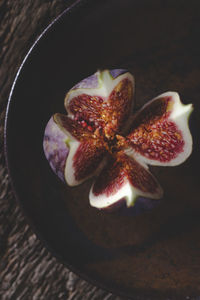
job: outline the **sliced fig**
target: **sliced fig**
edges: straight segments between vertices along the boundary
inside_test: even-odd
[[[107,208],[122,201],[126,201],[126,206],[133,206],[138,196],[141,196],[153,199],[157,199],[161,198],[163,193],[161,188],[157,181],[153,176],[148,170],[147,168],[143,166],[133,158],[121,151],[115,155],[117,157],[111,157],[110,161],[102,171],[93,185],[91,189],[89,197],[91,206],[101,209]]]
[[[170,166],[178,165],[185,161],[192,152],[192,139],[188,125],[188,120],[193,108],[191,104],[185,105],[181,103],[179,96],[176,92],[169,92],[162,94],[146,104],[135,116],[131,126],[130,132],[127,137],[130,145],[133,151],[133,156],[138,158],[143,162],[151,165]]]
[[[160,199],[163,193],[162,189],[157,181],[148,169],[148,165],[173,166],[184,162],[192,152],[192,139],[188,125],[189,116],[192,110],[192,104],[182,105],[178,94],[174,92],[167,92],[155,98],[149,102],[132,117],[134,85],[133,75],[122,69],[99,71],[78,83],[68,92],[65,98],[65,105],[68,115],[56,114],[51,118],[46,128],[44,138],[44,152],[54,172],[72,186],[78,185],[93,176],[97,177],[90,191],[89,197],[91,205],[100,209],[107,209],[114,205],[119,206],[123,201],[129,207],[134,205],[137,198],[142,199],[142,210],[154,206],[151,199]]]

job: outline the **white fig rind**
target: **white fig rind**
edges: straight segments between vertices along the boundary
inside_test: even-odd
[[[180,164],[184,162],[191,155],[193,147],[193,143],[192,136],[190,132],[188,124],[189,120],[189,117],[193,110],[193,105],[191,104],[184,105],[180,100],[178,93],[174,92],[169,92],[164,94],[166,95],[164,96],[172,96],[175,101],[174,103],[173,110],[171,114],[169,119],[170,119],[175,122],[177,126],[181,132],[183,137],[183,139],[185,142],[183,150],[175,159],[171,160],[168,164],[168,166],[175,166]]]
[[[76,186],[82,183],[84,181],[77,181],[74,174],[75,174],[75,170],[73,165],[74,161],[73,158],[76,152],[80,145],[80,142],[74,139],[73,141],[72,139],[68,141],[69,147],[69,154],[66,161],[65,169],[64,173],[65,179],[68,185],[71,186]]]

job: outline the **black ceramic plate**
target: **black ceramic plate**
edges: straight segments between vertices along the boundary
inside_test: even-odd
[[[66,12],[50,26],[32,48],[19,71],[12,90],[7,112],[6,131],[6,148],[8,167],[15,193],[36,232],[50,250],[75,272],[97,285],[121,295],[135,298],[136,296],[158,298],[200,295],[200,214],[199,180],[200,162],[200,138],[197,134],[200,130],[200,70],[199,66],[200,4],[199,0],[182,1],[134,0],[125,0],[96,1],[82,1],[70,10]],[[157,168],[153,169],[165,191],[165,197],[161,205],[149,213],[135,217],[118,213],[109,214],[89,207],[88,194],[91,181],[73,189],[65,186],[52,172],[44,156],[42,145],[44,128],[51,115],[56,112],[64,112],[63,103],[65,94],[73,85],[99,68],[116,68],[127,68],[134,74],[136,82],[136,109],[156,95],[169,90],[174,90],[179,92],[184,103],[194,103],[195,108],[190,125],[194,140],[194,149],[192,155],[183,165],[172,168]]]

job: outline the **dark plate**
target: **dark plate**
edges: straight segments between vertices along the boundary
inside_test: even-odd
[[[136,296],[158,298],[200,295],[200,208],[199,185],[200,153],[200,112],[200,48],[199,41],[200,31],[200,1],[162,1],[150,0],[127,1],[122,0],[98,1],[93,0],[81,2],[66,12],[51,25],[34,45],[28,54],[16,78],[11,94],[7,114],[5,137],[8,168],[15,193],[36,232],[53,254],[60,258],[63,263],[81,276],[97,285],[121,295],[132,297]],[[165,191],[165,198],[161,205],[151,212],[135,217],[118,213],[112,214],[98,211],[90,207],[88,201],[88,193],[91,181],[76,188],[70,188],[62,184],[52,172],[44,156],[42,145],[44,128],[51,115],[56,112],[64,112],[63,103],[65,94],[76,82],[93,73],[99,68],[116,68],[128,68],[136,77],[136,108],[153,97],[168,90],[174,90],[179,92],[184,103],[192,102],[196,106],[190,124],[194,140],[194,148],[192,156],[183,165],[172,168],[157,168],[153,169]]]

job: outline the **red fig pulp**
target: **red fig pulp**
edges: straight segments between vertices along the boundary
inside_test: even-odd
[[[65,107],[68,115],[55,114],[47,125],[44,140],[44,148],[45,154],[53,170],[61,177],[65,178],[67,184],[73,186],[81,183],[92,176],[96,177],[89,194],[90,204],[101,209],[109,207],[126,200],[127,206],[133,206],[138,196],[154,199],[160,199],[163,193],[162,189],[157,181],[148,169],[148,165],[155,165],[168,166],[177,165],[185,161],[192,151],[192,139],[188,125],[188,119],[193,106],[182,104],[177,93],[173,92],[167,92],[155,98],[149,102],[133,116],[132,114],[134,87],[134,77],[124,69],[99,71],[74,86],[67,94],[65,100]],[[52,153],[56,153],[56,159]]]

